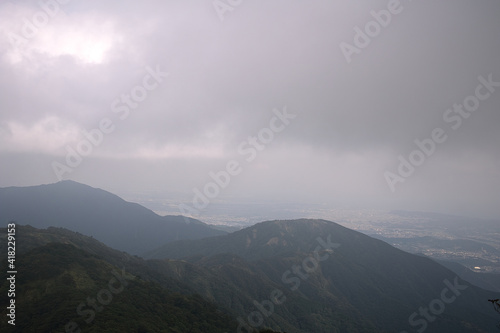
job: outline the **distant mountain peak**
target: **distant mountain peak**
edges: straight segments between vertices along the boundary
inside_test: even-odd
[[[114,194],[104,190],[70,180],[65,180],[56,183],[36,186],[0,188],[0,222],[7,223],[14,220],[20,224],[29,224],[37,228],[62,227],[93,237],[114,248],[134,254],[141,254],[174,240],[183,239],[193,239],[226,234],[200,221],[179,216],[160,216],[154,212],[136,203],[128,202]]]

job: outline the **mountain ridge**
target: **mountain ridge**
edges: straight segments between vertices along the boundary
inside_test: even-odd
[[[380,241],[328,221],[303,219],[295,221],[268,221],[242,230],[240,234],[215,237],[193,241],[202,243],[221,242],[220,238],[230,238],[236,243],[232,248],[248,249],[235,254],[228,252],[190,254],[182,259],[162,259],[146,260],[108,247],[97,240],[75,232],[59,228],[38,229],[25,226],[17,226],[16,239],[19,243],[19,255],[22,261],[22,254],[56,242],[77,247],[100,258],[117,267],[124,267],[127,272],[173,291],[188,295],[199,294],[206,300],[216,304],[237,319],[242,332],[255,332],[254,328],[265,328],[292,333],[312,332],[317,333],[346,332],[400,332],[403,328],[410,332],[409,317],[415,312],[419,321],[425,320],[418,312],[439,297],[445,288],[455,285],[461,294],[432,322],[426,321],[427,332],[488,332],[487,327],[494,327],[497,318],[485,300],[500,295],[487,292],[458,280],[452,272],[429,259],[406,253]],[[282,303],[269,305],[277,294]],[[282,241],[268,242],[280,233]],[[257,251],[261,244],[268,244],[266,251]],[[240,242],[248,236],[253,238],[250,243]],[[0,249],[4,249],[6,237],[2,237]],[[317,265],[312,262],[316,251],[318,260]],[[321,248],[321,242],[328,245]]]
[[[55,243],[62,243],[69,247],[58,247],[73,254],[71,246],[98,257],[110,265],[123,268],[146,282],[156,283],[167,290],[187,295],[199,294],[206,300],[214,303],[238,320],[239,331],[253,332],[262,327],[292,333],[312,332],[317,333],[346,332],[384,332],[425,330],[429,332],[488,332],[496,323],[496,313],[492,312],[486,300],[490,298],[500,298],[500,294],[488,292],[460,280],[453,272],[430,259],[402,251],[382,241],[327,220],[307,219],[265,221],[229,234],[225,233],[197,239],[174,241],[184,230],[169,229],[170,240],[157,227],[166,225],[158,215],[152,222],[146,218],[155,214],[139,205],[129,203],[112,194],[73,182],[65,182],[57,186],[47,185],[26,196],[23,189],[0,189],[0,208],[2,218],[7,219],[12,212],[24,212],[35,227],[18,225],[16,235],[20,260],[28,252]],[[6,194],[14,193],[14,204],[17,195],[33,203],[29,208],[9,207]],[[80,225],[85,231],[100,231],[95,238],[71,230],[63,229],[61,225]],[[125,252],[124,243],[134,250],[150,247],[146,260]],[[111,249],[109,239],[103,241],[103,232],[108,231],[121,241],[122,248]],[[36,229],[36,225],[48,225],[52,223],[59,225],[42,230]],[[6,251],[5,236],[0,241],[0,250]],[[203,227],[203,223],[182,224],[182,226]],[[137,227],[138,221],[151,227]],[[125,234],[119,226],[127,226]],[[71,281],[66,277],[61,277],[62,281]],[[170,226],[179,225],[171,221]],[[76,194],[70,190],[76,188]]]
[[[250,274],[260,281],[263,286],[267,286],[267,297],[278,287],[293,305],[290,309],[285,303],[280,309],[282,318],[300,318],[299,312],[308,308],[311,313],[307,320],[310,332],[330,332],[331,327],[317,326],[319,322],[335,321],[337,317],[321,316],[322,308],[318,304],[331,304],[322,309],[342,309],[341,314],[349,316],[359,312],[366,321],[363,327],[372,326],[371,332],[377,329],[393,331],[416,327],[421,329],[429,327],[428,332],[487,332],[485,322],[494,327],[495,317],[486,301],[490,293],[460,280],[453,272],[430,259],[407,253],[384,242],[325,220],[300,219],[289,221],[271,221],[263,222],[228,235],[208,238],[195,241],[179,241],[167,244],[145,256],[147,258],[183,260],[208,270],[219,279],[225,279],[233,282],[238,281],[237,286],[254,285],[245,276]],[[446,312],[441,315],[439,322],[426,320],[418,311],[440,296],[449,285],[465,289],[451,304],[446,304]],[[339,245],[325,262],[313,264],[314,252],[319,241],[318,237],[324,241]],[[205,290],[207,283],[201,284],[187,274],[177,273],[179,278],[202,294],[213,296],[215,300],[224,298],[221,292],[214,289]],[[286,328],[292,332],[299,332],[300,322],[294,322],[294,328]],[[279,318],[272,318],[269,325],[280,325]],[[242,308],[251,313],[251,302]],[[259,293],[258,303],[266,294]],[[357,330],[343,326],[344,331]],[[315,267],[310,274],[306,271]],[[414,321],[410,320],[415,312]]]
[[[215,229],[204,223],[195,219],[181,216],[160,216],[148,209],[136,203],[128,202],[109,192],[72,181],[62,181],[57,183],[26,187],[14,187],[0,188],[0,222],[6,223],[14,221],[20,224],[28,224],[38,228],[46,228],[50,226],[62,227],[88,235],[100,240],[112,247],[134,254],[140,254],[173,240],[189,238],[200,238],[226,234],[226,232]]]
[[[234,320],[215,306],[198,296],[175,293],[154,282],[143,280],[119,266],[114,266],[98,256],[91,254],[72,245],[56,242],[51,242],[18,254],[16,267],[21,274],[16,275],[16,310],[15,326],[10,326],[4,319],[0,324],[0,330],[12,332],[116,332],[199,332],[232,332],[237,325]],[[10,282],[4,279],[0,285],[0,291],[6,295]],[[5,317],[7,306],[3,297],[0,302]]]

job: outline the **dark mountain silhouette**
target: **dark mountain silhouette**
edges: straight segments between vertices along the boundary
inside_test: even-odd
[[[73,251],[72,247],[121,269],[143,281],[160,285],[169,292],[175,292],[187,296],[199,294],[198,287],[193,281],[207,284],[207,288],[201,288],[202,291],[210,291],[215,295],[224,295],[222,299],[216,297],[219,302],[218,306],[235,318],[253,310],[247,307],[247,303],[252,304],[252,301],[261,295],[270,287],[279,287],[263,274],[249,274],[251,269],[245,261],[240,258],[234,256],[234,267],[230,269],[235,275],[225,275],[218,277],[216,272],[212,272],[206,267],[193,264],[185,261],[169,260],[147,260],[110,248],[93,238],[61,228],[50,227],[42,230],[27,226],[17,226],[16,233],[17,249],[19,261],[27,262],[26,255],[43,251],[45,247],[57,243],[72,246],[68,248],[58,248],[57,252]],[[336,327],[341,329],[354,326],[355,330],[349,329],[345,332],[379,332],[360,315],[355,309],[351,308],[352,313],[347,317],[339,317],[324,327]],[[277,309],[272,321],[262,326],[268,326],[275,322],[276,332],[297,332],[296,321],[288,314],[280,315],[281,310]],[[7,252],[7,229],[0,227],[0,252]],[[59,306],[54,307],[52,311],[44,310],[45,317],[54,319],[52,312],[68,311],[66,301]],[[77,298],[78,292],[66,289],[57,291],[62,293],[55,299],[61,299],[61,295],[66,295],[65,298]],[[57,264],[53,261],[49,267],[43,268],[47,264],[46,260],[36,261],[41,267],[36,270],[53,270],[57,268]],[[50,302],[51,295],[47,295],[36,304],[45,309],[45,302]],[[87,267],[73,274],[76,278],[80,274],[87,275],[93,268]],[[62,262],[63,266],[68,261],[79,261],[67,254],[59,253],[58,259],[67,255],[69,259]],[[294,303],[301,307],[304,301],[299,297],[294,300],[290,299],[290,304]],[[35,325],[29,316],[22,316],[27,325]],[[214,297],[204,294],[205,299],[212,303],[216,301]],[[54,284],[62,277],[54,277],[55,281],[43,281],[48,284]],[[215,258],[206,264],[217,264],[219,259]],[[36,312],[36,307],[32,305],[28,313]],[[187,274],[190,277],[185,284],[183,274]],[[28,279],[37,279],[30,273]],[[228,320],[229,325],[235,321]],[[30,264],[30,270],[35,266]],[[227,256],[222,255],[222,260]]]
[[[91,236],[114,248],[134,254],[140,254],[174,240],[185,239],[194,239],[225,234],[226,232],[215,229],[197,220],[181,216],[159,216],[152,211],[138,204],[128,202],[111,193],[72,181],[64,181],[53,184],[27,187],[16,187],[0,188],[0,222],[5,226],[7,222],[14,221],[20,224],[28,224],[37,228],[62,227]]]
[[[492,293],[471,285],[458,278],[456,274],[430,259],[406,253],[378,240],[328,221],[304,220],[264,222],[228,235],[192,241],[181,241],[170,243],[148,254],[149,258],[167,258],[171,260],[157,261],[158,267],[165,273],[178,278],[206,297],[210,297],[220,304],[238,298],[246,323],[248,314],[257,309],[252,300],[262,301],[268,299],[275,288],[282,291],[288,300],[275,308],[275,312],[265,320],[273,328],[280,328],[290,332],[332,332],[335,327],[340,332],[415,332],[419,329],[428,332],[491,332],[495,326],[496,320],[486,300],[492,297]],[[330,241],[341,246],[319,254],[328,256],[327,260],[314,265],[314,253],[319,244],[318,237],[325,243],[330,236]],[[244,290],[248,297],[231,293],[232,287],[236,290]],[[343,317],[353,318],[358,325],[340,321]],[[424,313],[432,306],[438,315]],[[452,297],[450,285],[455,286],[456,298]],[[187,263],[196,265],[199,271],[195,271]],[[203,273],[203,269],[207,272],[202,280],[198,278]],[[170,259],[183,259],[186,264]],[[223,287],[217,285],[217,281],[223,281]]]
[[[174,293],[153,282],[145,281],[132,274],[122,267],[111,265],[101,258],[77,248],[73,245],[53,242],[35,248],[18,256],[16,265],[18,272],[16,283],[16,310],[15,326],[8,324],[6,320],[0,321],[0,331],[5,332],[164,332],[192,332],[205,333],[234,332],[237,325],[235,320],[199,296]],[[2,318],[7,318],[8,299],[1,297]],[[9,288],[9,281],[4,278],[0,284],[0,292],[5,296]]]
[[[118,298],[119,308],[109,306],[90,331],[113,331],[156,332],[163,325],[181,325],[177,332],[187,332],[186,321],[194,322],[190,314],[201,312],[202,317],[215,312],[210,303],[215,303],[223,312],[215,310],[219,315],[198,324],[224,332],[219,320],[227,313],[234,319],[223,319],[238,326],[230,332],[258,332],[253,327],[287,333],[376,332],[493,332],[497,323],[497,315],[486,300],[500,298],[500,294],[483,290],[462,281],[452,272],[430,259],[406,253],[378,240],[328,221],[302,220],[264,222],[228,235],[170,243],[151,253],[159,259],[146,260],[108,247],[96,239],[61,228],[38,229],[28,226],[17,226],[16,231],[19,271],[26,272],[19,280],[19,314],[28,327],[36,327],[38,320],[49,327],[56,324],[56,318],[74,318],[77,304],[100,291],[99,286],[108,282],[111,269],[123,269],[138,280],[127,299]],[[6,228],[0,230],[0,251],[7,252]],[[177,313],[179,322],[162,317],[163,311]],[[134,313],[123,319],[130,311],[149,312],[137,317]],[[7,285],[5,279],[0,286],[0,292],[5,294]],[[132,299],[138,299],[136,306],[130,303]],[[133,322],[145,325],[137,328]],[[96,289],[85,289],[93,284]],[[158,320],[160,326],[151,326]]]

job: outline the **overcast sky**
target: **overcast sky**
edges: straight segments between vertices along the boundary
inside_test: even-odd
[[[482,217],[500,217],[500,19],[500,2],[495,0],[400,1],[256,1],[206,1],[43,0],[45,8],[37,1],[0,1],[0,186],[28,186],[70,179],[117,193],[139,191],[168,191],[188,198],[214,180],[208,174],[225,170],[230,163],[229,186],[221,175],[219,189],[207,186],[214,199],[229,198],[328,203],[372,208],[422,210]],[[415,140],[428,143],[420,154]],[[401,167],[401,157],[417,165]],[[82,131],[93,133],[89,140]]]

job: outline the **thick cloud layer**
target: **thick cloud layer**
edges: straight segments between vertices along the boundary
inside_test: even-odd
[[[222,182],[216,198],[248,197],[299,202],[321,202],[369,207],[427,210],[484,217],[499,217],[500,188],[500,83],[499,2],[494,0],[468,1],[273,1],[120,1],[38,0],[0,2],[0,186],[28,185],[72,179],[114,191],[168,190],[189,196],[213,180],[209,173],[224,170],[231,159],[237,161],[242,171],[230,177],[229,186]],[[296,117],[274,120],[278,112]]]

